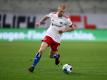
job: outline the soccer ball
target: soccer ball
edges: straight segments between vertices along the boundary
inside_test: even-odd
[[[72,72],[72,66],[69,64],[64,64],[62,68],[63,71],[68,74]]]

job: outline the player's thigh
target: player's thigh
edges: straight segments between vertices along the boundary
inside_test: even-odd
[[[48,46],[49,45],[45,42],[42,42],[40,47],[39,52],[43,53],[43,52]]]

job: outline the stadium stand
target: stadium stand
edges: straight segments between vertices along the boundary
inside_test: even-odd
[[[14,13],[18,12],[21,13],[19,12],[24,13],[47,13],[47,12],[56,10],[58,4],[62,3],[63,2],[67,4],[68,6],[67,12],[68,11],[70,13],[107,13],[107,0],[0,0],[0,12],[13,12],[11,13],[16,12]]]

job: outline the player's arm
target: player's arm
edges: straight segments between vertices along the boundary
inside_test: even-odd
[[[45,24],[45,21],[50,17],[46,16],[44,17],[40,20],[40,21],[36,23],[36,26],[39,26]]]
[[[46,16],[44,17],[42,17],[44,18],[40,20],[40,24],[45,24],[45,21],[50,17]]]
[[[38,26],[43,25],[41,24],[45,24],[45,21],[53,16],[53,13],[49,13],[49,14],[42,18],[39,22],[40,23],[35,24]]]
[[[68,18],[68,26],[66,26],[64,32],[68,32],[73,31],[78,27],[73,23],[72,22],[70,18]]]
[[[59,33],[70,32],[70,31],[74,31],[77,27],[75,24],[71,24],[73,25],[67,26],[61,30],[59,30]]]
[[[70,25],[70,26],[65,28],[64,32],[68,32],[73,31],[78,27],[74,24]]]
[[[73,24],[71,20],[69,19],[71,18],[68,18],[68,22],[67,27],[66,25],[64,29],[63,27],[63,29],[58,32],[60,33],[73,31],[78,27],[74,24]]]

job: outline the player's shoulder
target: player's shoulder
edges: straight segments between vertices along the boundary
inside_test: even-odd
[[[66,15],[62,16],[67,19],[70,19],[70,17]]]
[[[54,14],[53,15],[57,13],[55,12],[50,12],[50,14]]]
[[[71,22],[70,16],[64,15],[64,17],[67,21]]]
[[[56,14],[55,12],[51,12],[47,15],[45,15],[51,18],[52,17]]]

